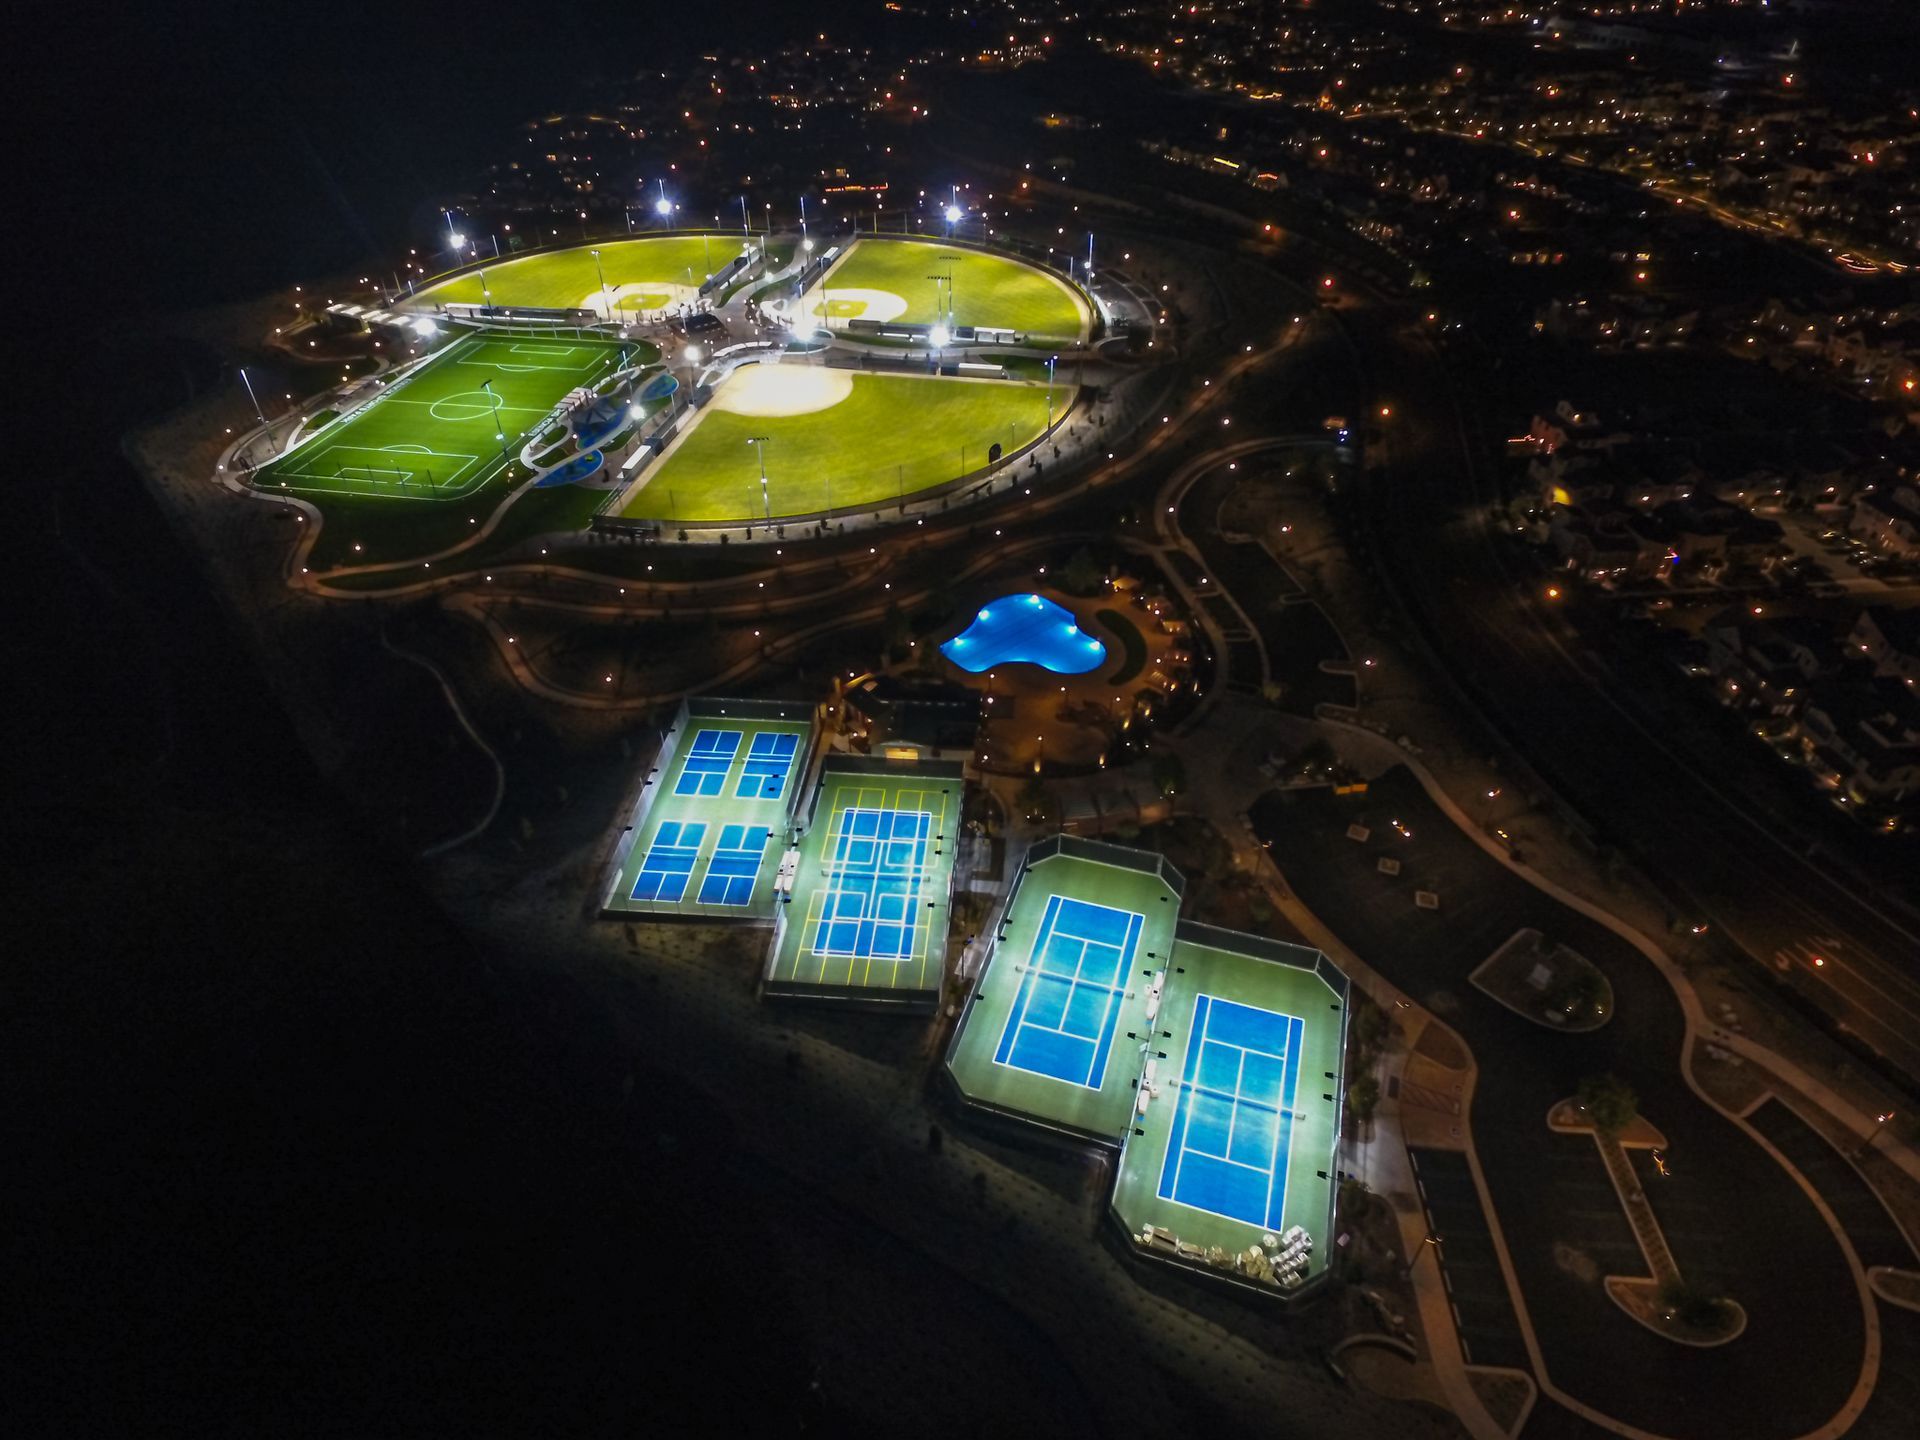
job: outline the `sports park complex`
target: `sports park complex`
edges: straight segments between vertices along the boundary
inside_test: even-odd
[[[529,254],[474,266],[376,307],[332,305],[323,320],[336,327],[390,327],[417,356],[328,398],[269,456],[252,456],[245,469],[256,491],[300,498],[320,517],[368,531],[409,527],[458,542],[466,532],[434,522],[431,508],[459,500],[476,534],[490,512],[534,489],[584,486],[591,500],[551,510],[555,527],[658,534],[662,528],[755,527],[882,511],[916,497],[959,490],[1020,461],[1074,410],[1077,389],[1059,369],[1060,356],[1084,355],[1101,330],[1097,305],[1070,279],[1001,251],[899,237],[858,236],[815,255],[731,234],[661,235]],[[362,564],[405,552],[370,540]]]
[[[743,922],[767,931],[761,989],[768,998],[899,1012],[957,1015],[941,1072],[953,1098],[979,1125],[1118,1152],[1109,1219],[1131,1250],[1271,1297],[1309,1294],[1327,1272],[1350,985],[1319,951],[1180,919],[1187,881],[1157,853],[1061,834],[1029,846],[1007,888],[959,863],[967,773],[960,761],[839,751],[803,703],[690,699],[671,723],[615,847],[602,906],[614,918]],[[997,897],[970,975],[956,974],[951,902],[962,885]]]

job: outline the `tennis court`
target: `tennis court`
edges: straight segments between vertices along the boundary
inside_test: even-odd
[[[1184,1206],[1272,1230],[1281,1230],[1303,1022],[1299,1018],[1203,994],[1196,998],[1182,1079],[1157,1193]]]
[[[643,790],[635,838],[612,881],[604,904],[611,912],[661,912],[766,919],[775,907],[775,863],[791,823],[786,801],[807,753],[808,720],[757,719],[755,708],[806,715],[808,706],[732,701],[723,713],[691,713],[673,727],[658,770]]]
[[[1130,1125],[1155,979],[1168,967],[1183,881],[1156,854],[1072,836],[1055,836],[1032,847],[993,934],[983,937],[991,947],[948,1051],[947,1068],[961,1094],[974,1105],[1114,1145]]]
[[[1131,964],[1145,916],[1055,894],[1048,897],[1044,917],[1024,971],[1018,997],[1006,1021],[994,1057],[996,1063],[1096,1090],[1101,1087]]]
[[[255,472],[255,488],[272,491],[423,502],[459,500],[473,493],[508,466],[510,458],[573,389],[589,386],[611,373],[635,347],[594,340],[469,336],[456,341],[368,403],[321,428],[280,459]]]
[[[769,959],[769,993],[926,1007],[936,998],[945,974],[950,889],[963,778],[961,767],[953,762],[883,761],[851,756],[829,759],[809,808],[814,820],[803,835],[788,920]]]
[[[1300,1227],[1314,1242],[1305,1263],[1307,1279],[1324,1271],[1330,1255],[1349,982],[1317,951],[1265,938],[1183,922],[1175,942],[1156,1019],[1163,1054],[1144,1056],[1134,1114],[1125,1133],[1112,1204],[1126,1232],[1137,1237],[1153,1226],[1180,1243],[1238,1253]]]

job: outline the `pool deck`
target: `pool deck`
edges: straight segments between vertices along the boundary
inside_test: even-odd
[[[952,878],[964,793],[964,769],[959,762],[834,755],[823,760],[819,782],[800,820],[799,856],[790,900],[783,904],[769,953],[764,989],[769,997],[837,1002],[868,1008],[931,1011],[937,1007],[945,981]],[[818,935],[821,907],[834,882],[821,871],[841,813],[853,807],[925,811],[933,817],[922,878],[912,902],[918,926],[913,953],[905,958],[819,954],[811,947]]]

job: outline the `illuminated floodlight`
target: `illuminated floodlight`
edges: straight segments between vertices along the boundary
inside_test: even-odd
[[[802,243],[803,251],[810,253],[814,248],[814,242],[809,238],[805,238]]]
[[[684,352],[684,359],[690,365],[698,365],[703,357],[698,345],[688,345]]]
[[[438,335],[438,327],[432,319],[427,317],[420,317],[413,322],[413,328],[416,334],[423,338],[430,338]]]
[[[956,204],[950,204],[945,211],[945,217],[949,223],[956,223],[961,219],[963,211]]]
[[[945,325],[935,325],[930,332],[930,341],[937,348],[943,347],[949,343],[951,337]]]
[[[450,241],[452,248],[457,251],[466,247],[467,241],[465,236],[457,232],[450,233]]]
[[[641,405],[638,402],[630,404],[628,412],[629,418],[634,420],[638,420],[642,418],[643,413]]]
[[[657,214],[665,216],[671,213],[672,203],[663,195],[654,203],[654,208]]]

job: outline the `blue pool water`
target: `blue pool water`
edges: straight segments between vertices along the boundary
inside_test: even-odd
[[[1102,642],[1080,630],[1071,612],[1036,593],[1003,597],[981,608],[967,630],[941,646],[942,653],[963,669],[975,674],[1001,664],[1020,662],[1033,663],[1059,674],[1081,674],[1103,663],[1107,652]]]

